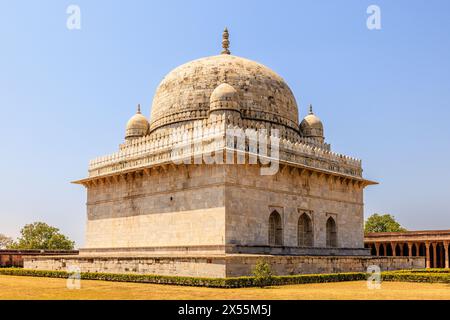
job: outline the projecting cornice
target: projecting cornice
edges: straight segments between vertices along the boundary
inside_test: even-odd
[[[183,164],[185,163],[176,164],[169,160],[168,162],[160,163],[145,167],[133,168],[126,170],[86,178],[74,181],[71,183],[84,185],[86,187],[95,186],[101,184],[107,184],[116,183],[120,181],[128,181],[137,177],[148,176],[171,170],[185,169],[189,166],[208,166],[208,164]],[[296,163],[285,161],[280,161],[277,174],[283,174],[287,173],[294,176],[305,177],[309,178],[314,177],[319,179],[323,179],[327,182],[334,183],[344,184],[348,186],[351,185],[354,187],[363,188],[370,185],[376,185],[378,182],[373,181],[362,178],[322,169],[315,168]],[[228,165],[259,166],[263,166],[260,164],[246,164],[229,164]],[[215,164],[218,165],[227,165],[227,164]]]

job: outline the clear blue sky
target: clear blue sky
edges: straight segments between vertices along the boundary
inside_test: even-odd
[[[335,151],[362,158],[365,176],[381,183],[365,189],[366,216],[375,212],[392,214],[408,229],[450,229],[450,128],[450,1],[255,1],[80,1],[1,1],[0,6],[0,89],[1,135],[0,232],[16,237],[23,224],[41,220],[56,226],[82,246],[85,220],[85,189],[68,182],[86,176],[88,160],[96,156],[114,152],[123,139],[125,123],[134,112],[137,103],[142,103],[144,114],[149,115],[154,91],[165,74],[178,65],[193,59],[219,53],[222,28],[229,26],[232,53],[261,62],[279,73],[288,83],[296,96],[301,116],[306,115],[306,105],[312,103],[325,124],[326,136]],[[66,10],[69,4],[78,4],[81,10],[81,30],[69,31],[66,27]],[[381,7],[382,30],[371,31],[366,28],[367,8],[372,3]]]

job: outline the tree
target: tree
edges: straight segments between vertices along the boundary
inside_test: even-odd
[[[8,248],[15,249],[34,249],[57,250],[73,250],[75,243],[59,232],[59,229],[48,225],[42,222],[36,222],[34,223],[25,225],[21,230],[21,237]]]
[[[9,237],[2,234],[0,234],[0,249],[4,249],[10,246],[11,245],[13,241],[12,238]]]
[[[395,219],[392,215],[387,214],[381,215],[375,213],[366,220],[365,225],[365,233],[388,232],[403,232],[407,230],[400,225]]]

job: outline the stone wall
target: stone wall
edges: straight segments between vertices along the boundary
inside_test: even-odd
[[[53,255],[71,255],[78,254],[78,250],[23,250],[8,249],[4,250],[0,250],[0,267],[23,267],[24,261],[24,257],[34,256]]]
[[[251,271],[258,260],[263,259],[271,264],[273,270],[276,275],[351,272],[366,272],[368,265],[379,265],[382,271],[425,267],[425,261],[423,257],[349,257],[309,256],[277,256],[255,255],[217,255],[215,256],[205,256],[169,257],[165,256],[155,257],[84,257],[80,256],[68,257],[35,257],[25,258],[24,268],[28,269],[51,270],[66,270],[70,267],[79,267],[81,272],[129,273],[205,277],[219,278],[251,275]]]
[[[24,269],[52,270],[65,271],[69,268],[78,267],[81,272],[126,273],[166,275],[175,276],[212,277],[225,278],[225,257],[219,257],[123,257],[74,257],[60,257],[56,259],[51,257],[30,258],[25,260],[24,265]]]
[[[225,209],[220,207],[207,209],[142,215],[131,217],[114,218],[94,220],[87,221],[86,236],[87,238],[85,248],[111,248],[134,247],[156,247],[211,245],[215,245],[223,243],[225,230],[224,224],[225,218]]]
[[[85,248],[104,248],[178,246],[219,245],[224,244],[225,230],[225,220],[223,170],[220,166],[188,166],[171,169],[151,172],[150,175],[134,176],[119,180],[112,183],[93,186],[88,189],[86,240]]]

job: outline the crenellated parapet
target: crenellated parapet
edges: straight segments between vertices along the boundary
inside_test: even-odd
[[[158,131],[153,134],[126,141],[120,146],[117,152],[91,160],[89,166],[89,174],[90,178],[166,163],[173,163],[180,159],[218,152],[227,148],[234,148],[238,151],[254,155],[260,149],[264,149],[270,152],[274,142],[278,143],[279,155],[279,161],[354,177],[362,178],[361,160],[340,154],[332,152],[329,144],[320,144],[313,139],[297,136],[290,137],[288,131],[282,126],[278,129],[270,125],[265,126],[260,123],[249,121],[236,116],[232,116],[224,112],[205,119],[176,124]],[[245,136],[245,145],[240,144],[237,137],[233,137],[233,145],[230,145],[230,137],[226,135],[233,130]],[[252,135],[261,134],[267,136],[267,141],[258,141],[259,149],[255,149],[255,145],[252,141]],[[268,153],[268,157],[274,159],[272,154]]]

